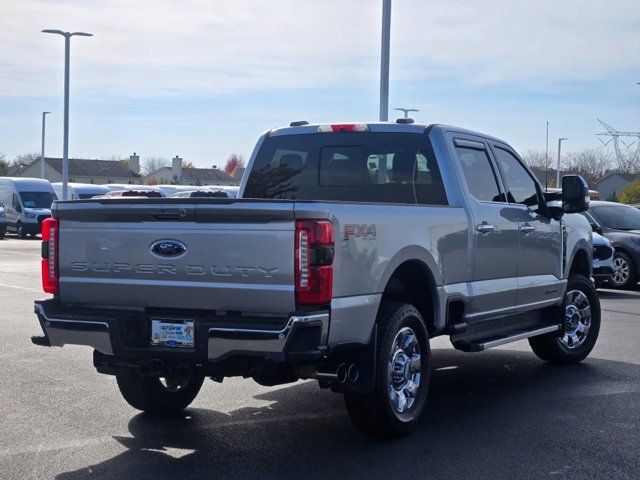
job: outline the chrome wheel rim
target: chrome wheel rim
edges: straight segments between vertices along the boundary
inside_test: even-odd
[[[415,402],[417,393],[420,385],[421,369],[421,360],[419,343],[415,332],[409,327],[403,327],[396,335],[394,339],[388,364],[388,388],[389,398],[394,410],[400,414],[404,413],[412,407]]]
[[[173,392],[178,392],[185,388],[189,383],[192,377],[188,376],[186,377],[174,376],[168,377],[159,377],[159,380],[164,389]]]
[[[578,290],[572,290],[566,294],[565,313],[565,331],[560,340],[563,345],[569,349],[575,349],[582,345],[586,340],[591,324],[592,317],[589,300],[585,294]]]
[[[630,273],[630,268],[628,264],[624,258],[620,257],[617,257],[613,259],[614,272],[612,276],[612,280],[615,284],[620,285],[624,284],[628,280]]]

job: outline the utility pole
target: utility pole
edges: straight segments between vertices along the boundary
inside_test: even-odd
[[[390,52],[390,31],[391,9],[391,0],[383,0],[382,19],[381,50],[380,92],[379,120],[383,122],[388,121],[388,108],[389,86],[389,74]]]
[[[64,100],[64,122],[63,145],[63,162],[62,169],[63,183],[62,200],[68,200],[68,182],[69,178],[68,171],[68,146],[69,124],[69,75],[70,53],[70,40],[72,36],[93,36],[92,34],[83,32],[66,32],[59,30],[46,29],[41,31],[44,33],[57,34],[65,37],[65,57]]]
[[[562,141],[569,140],[566,138],[559,138],[558,141],[558,152],[557,165],[556,184],[556,188],[561,188],[560,181],[560,171],[561,151],[561,147]]]
[[[42,127],[41,150],[41,163],[40,176],[43,180],[45,177],[45,139],[46,119],[46,115],[51,112],[42,112]]]

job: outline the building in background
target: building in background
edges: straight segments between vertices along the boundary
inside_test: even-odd
[[[612,172],[599,179],[596,183],[596,188],[598,191],[602,200],[613,200],[618,201],[622,191],[628,184],[638,178],[638,175],[628,173],[616,172]]]
[[[68,159],[69,182],[96,184],[108,184],[112,183],[125,184],[142,184],[142,177],[140,173],[140,167],[139,156],[134,153],[129,159],[128,165],[124,162],[109,160],[75,159]],[[53,183],[62,181],[62,158],[45,157],[45,178]],[[40,178],[40,158],[17,170],[13,176]]]
[[[183,160],[178,155],[172,159],[172,163],[171,167],[163,167],[154,172],[147,175],[144,179],[144,184],[170,184],[199,186],[212,185],[217,185],[232,186],[239,185],[242,176],[232,177],[222,170],[215,168],[183,168]]]

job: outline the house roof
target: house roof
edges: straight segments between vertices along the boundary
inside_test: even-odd
[[[597,180],[596,185],[608,178],[615,175],[618,176],[627,182],[631,182],[637,178],[638,178],[638,175],[634,174],[627,173],[621,172],[612,172]]]
[[[68,161],[68,171],[70,177],[80,176],[85,177],[124,178],[140,178],[140,175],[136,174],[132,171],[124,164],[118,161],[108,160],[80,159],[69,158]],[[62,174],[62,158],[45,157],[46,164],[58,172]],[[34,161],[39,163],[39,159]],[[25,166],[21,171],[27,168]]]
[[[182,168],[182,181],[190,182],[194,182],[198,181],[203,182],[212,182],[219,181],[232,182],[239,179],[230,176],[222,170],[218,169],[196,168]],[[147,175],[147,178],[154,175],[158,172],[164,170],[171,171],[172,167],[162,167],[157,171]]]
[[[222,170],[218,169],[194,168],[182,168],[182,176],[183,180],[187,180],[214,181],[232,181],[235,179]]]

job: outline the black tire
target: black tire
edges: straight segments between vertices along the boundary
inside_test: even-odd
[[[587,357],[594,347],[599,334],[601,319],[600,305],[597,293],[592,283],[585,276],[575,275],[568,278],[567,290],[565,305],[561,311],[564,318],[564,332],[561,336],[555,332],[530,338],[529,343],[534,353],[541,359],[553,363],[578,363]],[[589,303],[590,318],[588,328],[584,335],[578,334],[578,330],[573,327],[574,322],[584,328],[586,321],[583,317],[577,321],[575,315],[581,316],[581,308],[569,310],[575,298],[581,299],[580,295],[575,295],[571,292],[581,292]],[[578,305],[584,306],[584,302]]]
[[[16,226],[16,232],[19,238],[21,239],[25,239],[27,235],[26,234],[23,224],[20,222],[18,222]]]
[[[637,272],[633,261],[627,253],[623,251],[616,251],[614,254],[614,272],[609,282],[612,287],[619,289],[630,289],[634,288],[638,281]]]
[[[426,402],[431,372],[431,358],[428,334],[424,321],[419,311],[412,304],[394,303],[383,304],[378,320],[378,340],[375,371],[375,387],[373,392],[365,395],[353,394],[345,394],[346,407],[352,421],[359,430],[368,435],[379,437],[392,437],[404,435],[415,429]],[[419,348],[420,366],[415,368],[411,381],[415,380],[415,373],[419,373],[417,389],[413,397],[402,395],[406,398],[413,398],[412,402],[404,412],[399,412],[393,405],[390,395],[390,388],[394,378],[391,374],[392,352],[397,335],[402,335],[401,330],[409,339],[408,328],[413,332]],[[413,355],[409,358],[414,358],[416,350],[413,346]],[[405,369],[404,376],[409,375]]]
[[[157,377],[143,377],[136,375],[129,376],[117,376],[117,382],[120,392],[129,405],[139,410],[155,414],[166,415],[176,414],[188,407],[195,398],[199,392],[204,380],[202,376],[191,375],[187,377],[166,379],[169,385],[175,385],[175,388],[169,388]]]

